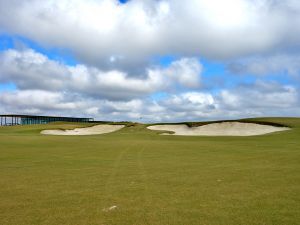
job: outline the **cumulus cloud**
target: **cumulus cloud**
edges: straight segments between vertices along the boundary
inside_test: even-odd
[[[286,110],[286,112],[291,111],[292,114],[294,112],[290,109],[294,107],[299,107],[299,94],[297,88],[291,85],[283,85],[276,82],[268,82],[258,81],[254,84],[249,85],[241,85],[233,90],[222,90],[219,96],[219,101],[223,102],[223,106],[228,109],[239,111],[242,111],[243,109],[250,110],[257,113],[262,113],[271,114],[279,112]]]
[[[61,91],[79,94],[97,98],[103,98],[115,100],[130,99],[144,96],[159,91],[171,91],[175,86],[179,86],[189,88],[197,88],[200,84],[200,78],[202,70],[202,66],[199,61],[193,58],[183,58],[173,62],[169,66],[165,68],[158,67],[148,68],[145,75],[136,77],[131,77],[125,72],[117,70],[103,71],[93,67],[89,67],[84,65],[68,66],[55,61],[51,60],[44,55],[38,53],[31,49],[27,49],[22,51],[12,50],[8,50],[0,53],[0,83],[12,82],[16,85],[18,89],[24,90],[35,89],[53,91]]]
[[[164,74],[164,76],[169,77],[174,80],[176,81],[181,85],[188,88],[195,88],[199,87],[200,83],[200,78],[199,74],[201,74],[203,69],[202,66],[196,58],[182,58],[182,59],[172,62],[170,66],[167,68],[163,70],[157,70],[156,72]]]
[[[174,121],[184,121],[188,120],[195,121],[221,118],[226,119],[263,116],[283,116],[281,115],[292,116],[297,115],[300,111],[300,101],[299,92],[296,87],[289,85],[284,85],[274,82],[257,81],[254,84],[242,85],[229,89],[222,89],[218,92],[214,94],[203,92],[189,92],[171,96],[159,102],[158,104],[165,109],[162,114],[163,120]]]
[[[79,59],[102,68],[121,68],[127,65],[136,65],[146,59],[158,55],[173,54],[191,56],[203,56],[221,59],[270,52],[292,48],[300,48],[300,42],[299,38],[300,32],[300,2],[293,0],[287,0],[283,2],[274,0],[230,0],[226,1],[210,0],[192,0],[188,2],[180,0],[161,0],[157,1],[139,0],[132,0],[122,5],[116,0],[74,0],[47,1],[31,0],[23,1],[13,0],[9,1],[0,0],[0,25],[2,31],[27,37],[45,46],[66,48],[74,52]]]
[[[284,74],[292,76],[300,76],[300,54],[274,54],[276,55],[266,56],[252,57],[236,61],[228,65],[228,69],[232,72],[236,74],[246,74],[261,75],[280,74]]]
[[[288,85],[282,85],[274,82],[270,83],[259,81],[251,85],[241,85],[232,89],[224,89],[214,94],[196,91],[177,94],[170,94],[161,99],[145,98],[138,98],[129,100],[115,101],[104,99],[86,98],[76,95],[71,96],[65,93],[48,91],[28,90],[19,90],[2,92],[0,96],[0,105],[1,110],[17,113],[30,113],[64,115],[93,117],[99,120],[124,120],[145,122],[178,121],[195,121],[219,119],[227,119],[247,117],[266,116],[291,116],[300,113],[300,103],[299,92],[295,87]]]
[[[0,96],[0,102],[2,106],[2,109],[4,109],[8,112],[21,113],[33,113],[56,112],[59,114],[67,112],[70,112],[74,110],[81,109],[83,113],[90,108],[86,108],[87,104],[82,101],[75,101],[62,93],[58,92],[53,92],[38,90],[17,90],[15,91],[10,91],[2,92]]]
[[[23,89],[38,89],[53,90],[62,88],[62,79],[69,79],[69,74],[65,66],[57,62],[50,60],[45,56],[41,54],[29,49],[24,51],[10,50],[4,51],[0,53],[0,82],[4,83],[7,82],[14,82],[18,88]]]
[[[80,62],[76,65],[68,65],[52,59],[32,49],[6,50],[0,52],[0,84],[13,84],[15,90],[0,90],[0,112],[30,113],[81,116],[90,116],[100,120],[178,121],[275,115],[300,115],[299,88],[296,83],[267,81],[264,77],[246,84],[242,84],[243,77],[234,77],[226,73],[217,77],[211,72],[202,76],[204,69],[198,58],[217,59],[221,64],[226,62],[231,73],[249,75],[288,74],[294,77],[300,74],[299,54],[300,46],[300,2],[295,0],[278,1],[274,0],[192,0],[188,1],[176,0],[131,0],[122,5],[116,0],[51,0],[47,1],[33,0],[20,1],[16,0],[0,0],[0,32],[26,38],[46,48],[66,49]],[[221,85],[212,84],[210,88],[202,89],[202,79],[210,80],[209,75],[224,81]],[[177,59],[166,66],[154,64],[159,57],[172,56]],[[227,82],[226,78],[234,78]]]

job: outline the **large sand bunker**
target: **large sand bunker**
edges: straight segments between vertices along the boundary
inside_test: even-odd
[[[264,125],[252,123],[232,122],[223,122],[219,123],[213,123],[201,126],[195,127],[189,127],[183,124],[179,125],[155,125],[147,127],[148,129],[152,130],[167,131],[171,131],[175,133],[170,135],[202,136],[246,136],[261,135],[279,131],[289,130],[291,128],[283,127],[277,127],[268,125]],[[168,133],[163,133],[164,135],[168,135]]]
[[[58,130],[60,129],[52,130],[44,130],[40,133],[42,134],[49,135],[92,135],[109,133],[114,132],[123,128],[125,126],[123,125],[97,125],[95,126],[83,128],[77,128],[70,130]]]

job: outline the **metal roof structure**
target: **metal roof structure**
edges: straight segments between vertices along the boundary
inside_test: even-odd
[[[50,118],[69,118],[84,119],[92,119],[94,118],[78,117],[72,117],[56,116],[43,116],[31,115],[15,114],[3,114],[1,115],[0,116],[1,117],[5,117],[3,116],[12,117],[12,116],[19,117],[27,118],[29,117],[33,118],[34,117],[47,118],[45,117]]]
[[[36,124],[46,124],[52,122],[62,121],[69,122],[90,122],[95,120],[93,118],[75,117],[55,116],[42,116],[32,115],[12,114],[3,114],[1,115],[0,116],[0,125],[3,126],[23,125]]]

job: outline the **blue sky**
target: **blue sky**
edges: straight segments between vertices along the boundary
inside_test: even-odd
[[[22,113],[49,114],[77,116],[90,116],[98,119],[121,120],[137,120],[143,117],[145,121],[172,121],[218,119],[264,116],[299,116],[300,110],[299,96],[300,46],[299,34],[300,4],[290,0],[290,4],[283,5],[269,2],[263,1],[259,3],[248,0],[230,0],[225,4],[218,1],[192,1],[187,4],[177,0],[155,1],[121,1],[123,5],[114,0],[88,1],[79,1],[70,5],[68,0],[47,3],[32,0],[22,4],[0,0],[0,79],[0,99],[1,113]],[[277,25],[275,17],[285,18]],[[7,14],[4,8],[13,13],[14,18]],[[28,7],[31,3],[35,7]]]

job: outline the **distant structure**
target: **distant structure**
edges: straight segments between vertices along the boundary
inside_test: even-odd
[[[22,115],[8,114],[6,115],[0,115],[0,125],[3,126],[25,125],[38,124],[46,124],[52,122],[62,121],[67,122],[92,122],[95,120],[92,118],[84,118],[68,117],[48,116],[44,116],[26,115]]]

